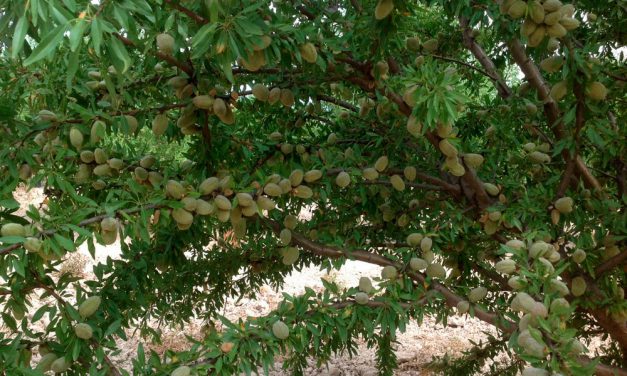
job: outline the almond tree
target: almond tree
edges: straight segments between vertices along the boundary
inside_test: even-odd
[[[342,352],[357,356],[358,340],[375,347],[379,373],[391,376],[397,365],[393,347],[407,324],[431,315],[444,324],[451,315],[469,315],[497,328],[499,333],[458,359],[438,362],[444,374],[481,374],[484,370],[507,375],[627,375],[627,303],[624,297],[627,250],[625,116],[625,4],[617,1],[502,0],[419,1],[397,0],[208,0],[204,1],[152,0],[0,0],[0,315],[0,375],[40,375],[49,371],[71,375],[227,375],[268,371],[277,356],[284,356],[284,368],[301,375],[310,360],[324,362]],[[254,296],[264,284],[280,288],[287,274],[307,266],[338,270],[349,259],[381,266],[381,277],[345,288],[326,281],[323,292],[286,297],[270,315],[232,322],[219,314],[227,299]],[[136,329],[146,341],[158,340],[161,326],[183,324],[197,318],[208,324],[203,338],[183,352],[146,353],[140,344],[131,369],[124,369],[111,358],[129,331]],[[95,266],[90,281],[59,273],[60,265],[83,243],[95,254],[95,243],[120,245],[122,257]],[[19,215],[14,193],[22,187],[44,187],[45,203]],[[604,341],[600,348],[588,348],[595,337]],[[508,361],[486,362],[503,352]]]

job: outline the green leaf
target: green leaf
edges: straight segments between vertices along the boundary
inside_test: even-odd
[[[55,240],[65,249],[68,251],[75,251],[75,249],[74,242],[69,239],[62,236],[57,233],[53,234]]]
[[[97,18],[92,21],[90,34],[93,45],[94,50],[97,56],[100,56],[100,52],[102,43],[103,34],[102,25],[100,20],[101,19]]]
[[[25,37],[28,30],[28,26],[29,26],[27,21],[26,16],[22,16],[16,24],[14,33],[13,37],[12,46],[11,57],[16,58],[23,48]]]
[[[113,63],[117,71],[122,74],[127,71],[131,64],[131,60],[126,48],[122,42],[116,37],[112,37],[110,42],[108,45],[110,54],[112,55]]]
[[[107,329],[104,334],[104,337],[108,337],[109,336],[118,330],[121,326],[122,321],[123,320],[119,319],[111,323]]]
[[[72,28],[70,32],[70,51],[74,51],[78,48],[82,41],[84,32],[87,25],[86,19],[80,19]]]
[[[47,57],[51,54],[58,45],[62,39],[67,25],[59,25],[44,37],[33,51],[29,57],[24,61],[24,65],[27,66]]]

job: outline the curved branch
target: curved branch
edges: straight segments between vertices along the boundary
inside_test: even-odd
[[[627,261],[627,250],[623,250],[622,252],[608,259],[596,267],[595,274],[596,278],[600,277],[600,276]]]

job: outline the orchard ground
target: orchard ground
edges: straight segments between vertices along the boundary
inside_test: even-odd
[[[434,319],[426,317],[422,325],[412,322],[407,327],[405,332],[398,334],[396,352],[399,364],[397,375],[409,376],[436,374],[429,369],[429,363],[436,357],[447,354],[453,358],[460,356],[474,344],[487,339],[486,333],[496,334],[494,327],[466,315],[462,317],[455,316],[448,319],[448,326],[437,324]],[[380,275],[380,267],[357,261],[349,261],[339,270],[334,270],[329,273],[313,268],[306,268],[299,272],[294,272],[286,279],[282,291],[276,291],[268,286],[263,286],[255,299],[243,298],[237,304],[233,299],[229,300],[221,314],[232,320],[253,316],[263,316],[274,310],[282,298],[282,293],[297,295],[304,293],[306,286],[319,292],[323,290],[321,279],[331,280],[343,287],[357,286],[361,276],[375,277]],[[153,350],[161,355],[168,349],[179,351],[187,349],[191,346],[185,335],[201,340],[203,323],[200,319],[193,321],[183,329],[162,327],[162,344],[157,345],[131,331],[127,332],[128,340],[118,342],[120,352],[110,357],[114,363],[127,370],[132,371],[132,362],[138,345],[141,341],[146,351]],[[352,358],[346,355],[333,358],[326,368],[317,368],[312,358],[306,375],[320,375],[373,376],[377,375],[374,349],[368,349],[362,342],[358,355]],[[65,260],[61,268],[61,272],[77,274],[86,280],[93,279],[92,269],[95,264],[106,262],[107,258],[119,258],[120,252],[119,241],[109,246],[96,245],[96,258],[92,259],[85,245]],[[41,189],[19,189],[15,197],[23,207],[17,215],[22,215],[29,204],[39,207],[44,199]],[[276,359],[275,369],[271,371],[270,376],[286,376],[292,373],[281,369],[281,359]],[[46,301],[34,301],[29,314],[32,316],[42,303],[55,304],[49,297]],[[598,348],[604,344],[597,339],[589,348]],[[36,325],[42,329],[46,323],[42,318]],[[0,330],[7,331],[6,326],[0,325]],[[33,360],[37,359],[36,353]]]

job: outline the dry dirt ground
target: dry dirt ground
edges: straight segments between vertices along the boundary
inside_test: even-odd
[[[433,374],[425,367],[434,357],[448,354],[455,358],[471,346],[470,341],[477,342],[486,338],[485,332],[496,333],[492,327],[478,320],[468,318],[452,317],[447,328],[437,324],[432,319],[426,319],[421,326],[411,323],[405,332],[396,337],[400,344],[396,351],[400,367],[396,375],[428,375]],[[330,274],[311,268],[290,275],[285,284],[285,293],[298,294],[304,292],[305,287],[322,290],[321,278],[329,278],[344,286],[356,286],[361,276],[378,276],[381,268],[368,264],[351,260],[340,271],[334,271]],[[112,357],[114,362],[127,370],[131,370],[131,360],[134,356],[138,343],[142,342],[145,348],[150,348],[162,354],[166,348],[184,350],[188,345],[185,334],[199,339],[202,325],[199,320],[185,327],[183,331],[179,328],[163,329],[163,345],[154,345],[130,332],[128,340],[119,342],[120,353]],[[376,375],[374,350],[362,346],[357,357],[339,356],[331,360],[327,368],[318,369],[312,361],[306,375],[369,375]],[[231,319],[265,315],[275,308],[281,298],[282,291],[274,291],[265,285],[256,300],[244,299],[237,304],[230,302],[222,314]],[[63,266],[65,271],[81,275],[87,279],[93,278],[92,269],[93,265],[105,261],[108,257],[117,258],[120,253],[119,242],[108,247],[98,246],[95,259],[91,258],[85,246],[68,257]],[[31,204],[37,206],[42,202],[42,196],[40,190],[20,190],[16,196],[24,208]],[[281,362],[277,359],[276,367],[269,375],[277,376],[290,375],[289,371],[281,370]],[[30,313],[31,316],[40,305],[34,305]],[[0,330],[7,330],[0,324]],[[42,326],[43,319],[38,324]]]

